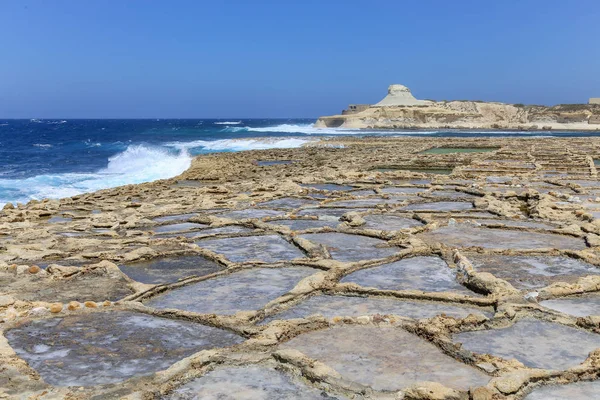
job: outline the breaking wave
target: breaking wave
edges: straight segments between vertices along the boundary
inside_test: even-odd
[[[129,147],[124,151],[109,158],[107,166],[94,173],[43,174],[23,179],[0,179],[0,207],[9,201],[26,202],[33,199],[70,197],[79,194],[124,185],[141,183],[161,179],[166,179],[180,174],[190,167],[192,158],[187,151],[172,152],[164,149],[139,145]]]
[[[296,148],[313,141],[313,139],[301,138],[291,138],[272,138],[250,139],[226,139],[211,141],[200,140],[188,142],[174,142],[165,144],[167,146],[182,150],[187,150],[196,148],[200,148],[207,151],[234,151],[257,150],[284,148]]]
[[[217,122],[214,122],[215,125],[238,125],[242,123],[242,121],[221,121]]]

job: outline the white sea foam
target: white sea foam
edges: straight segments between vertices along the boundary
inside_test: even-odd
[[[50,148],[54,146],[50,144],[42,144],[37,143],[33,144],[34,147],[45,148]]]
[[[525,136],[540,135],[544,132],[520,131],[494,131],[490,130],[486,131],[464,130],[466,131],[444,129],[440,130],[436,129],[426,130],[396,130],[362,129],[336,128],[317,128],[312,124],[280,124],[280,125],[264,127],[253,127],[243,126],[227,127],[223,129],[223,132],[233,133],[244,132],[276,133],[291,134],[318,135],[328,136],[331,135],[370,135],[403,136],[411,136],[432,135],[451,132],[473,134],[477,134],[483,137],[488,136],[512,136],[516,134]]]
[[[109,158],[107,167],[93,173],[84,174],[80,173],[52,174],[40,175],[24,179],[0,179],[0,206],[9,201],[26,202],[33,199],[68,197],[87,192],[129,184],[133,184],[168,178],[178,175],[190,167],[192,158],[187,151],[183,150],[175,154],[159,148],[137,145],[130,146],[124,151]]]
[[[177,142],[167,143],[166,146],[173,147],[178,149],[185,150],[196,148],[201,148],[212,151],[234,151],[257,150],[283,148],[296,148],[315,140],[313,139],[288,137],[290,138],[271,138],[249,139],[225,139],[213,141],[208,141],[200,140],[188,142]]]
[[[241,121],[221,121],[217,122],[214,122],[215,125],[238,125],[242,123]]]
[[[103,145],[99,142],[95,142],[97,143],[92,142],[90,139],[86,139],[84,142],[84,144],[88,147],[100,147]]]
[[[360,135],[409,134],[430,134],[438,132],[436,131],[396,131],[374,130],[339,128],[317,128],[312,125],[314,124],[303,124],[299,125],[295,124],[280,124],[280,125],[265,127],[250,127],[246,126],[240,127],[228,127],[222,130],[229,133],[246,132],[275,133],[314,135]]]

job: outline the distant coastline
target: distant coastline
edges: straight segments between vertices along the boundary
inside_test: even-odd
[[[338,115],[320,117],[315,124],[315,128],[330,128],[392,130],[396,129],[407,130],[432,129],[502,131],[573,131],[600,132],[600,105],[591,98],[589,104],[566,104],[551,106],[530,105],[475,101],[441,101],[419,100],[415,98],[407,87],[402,85],[391,85],[385,98],[374,105],[362,104],[352,104]]]

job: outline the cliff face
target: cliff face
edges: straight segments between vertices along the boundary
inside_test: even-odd
[[[368,129],[486,129],[509,130],[596,130],[600,131],[600,104],[586,104],[558,105],[553,107],[513,105],[512,104],[465,101],[435,102],[424,101],[414,105],[381,105],[381,102],[361,112],[343,115],[328,116],[319,118],[315,127],[334,127]]]

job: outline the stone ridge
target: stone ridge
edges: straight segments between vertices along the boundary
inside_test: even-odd
[[[177,400],[201,398],[299,398],[439,400],[518,400],[539,398],[541,384],[552,390],[576,391],[582,381],[600,382],[600,309],[592,307],[600,292],[600,186],[595,160],[600,159],[600,138],[445,138],[337,137],[311,143],[310,147],[212,154],[197,157],[188,171],[173,179],[119,187],[57,200],[44,200],[5,206],[0,215],[0,399],[114,399]],[[146,260],[158,275],[168,260],[170,277],[157,283],[138,280],[140,275],[127,274]],[[575,316],[576,305],[558,309],[549,300],[585,302],[591,311]],[[216,268],[188,267],[191,256],[220,266]],[[597,398],[565,394],[562,399]],[[513,268],[501,268],[507,257]]]
[[[573,130],[600,131],[600,104],[569,104],[550,106],[529,105],[474,101],[437,101],[417,100],[405,85],[391,85],[388,89],[388,95],[379,102],[372,106],[357,112],[345,112],[341,115],[327,116],[320,117],[314,127],[334,127],[357,129],[466,129],[543,131],[552,130]]]

